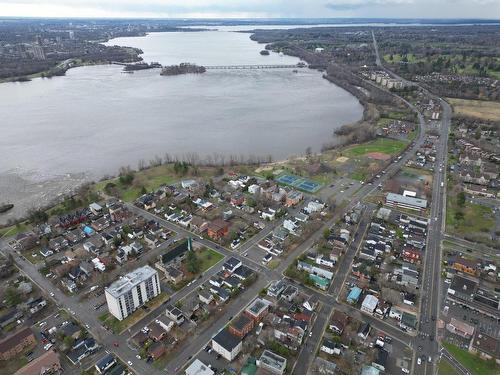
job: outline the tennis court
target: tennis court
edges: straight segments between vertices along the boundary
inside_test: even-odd
[[[314,193],[318,191],[323,185],[314,181],[297,176],[287,174],[280,176],[275,180],[279,183],[290,186],[309,193]]]

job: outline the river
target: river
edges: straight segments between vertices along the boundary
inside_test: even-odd
[[[320,72],[300,68],[297,74],[290,69],[250,70],[210,70],[201,75],[160,76],[157,68],[123,75],[121,66],[103,65],[70,69],[65,76],[20,83],[5,83],[0,85],[0,202],[8,201],[17,205],[12,213],[0,215],[0,222],[23,213],[29,207],[45,203],[56,195],[66,192],[82,180],[97,179],[108,174],[115,174],[120,166],[130,165],[135,168],[139,160],[148,160],[166,153],[180,156],[193,152],[202,156],[216,152],[226,155],[271,155],[276,160],[303,153],[308,146],[318,151],[323,143],[334,141],[333,130],[346,123],[357,121],[362,115],[362,106],[352,95],[323,79]],[[264,47],[248,39],[251,34],[226,31],[153,33],[143,37],[117,38],[107,43],[142,48],[144,61],[157,61],[164,65],[188,62],[204,65],[273,64],[296,64],[299,59],[274,53],[264,57],[258,53]]]

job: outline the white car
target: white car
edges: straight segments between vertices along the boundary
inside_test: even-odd
[[[411,372],[407,369],[405,368],[403,368],[401,369],[403,373],[408,374]]]
[[[421,365],[422,362],[420,357],[418,357],[417,362],[418,365]]]
[[[50,292],[50,296],[53,297],[56,295],[52,292]]]
[[[44,350],[47,351],[54,345],[52,343],[48,343],[44,346]]]
[[[127,362],[128,366],[132,366],[133,364],[130,360]]]
[[[141,358],[141,356],[140,355],[136,355],[136,358],[140,360]]]

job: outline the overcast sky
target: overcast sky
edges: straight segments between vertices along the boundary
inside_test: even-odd
[[[500,18],[500,0],[49,0],[0,0],[0,16],[55,17],[102,17],[193,18],[275,18],[288,17],[292,18],[323,17],[366,17],[403,18]]]

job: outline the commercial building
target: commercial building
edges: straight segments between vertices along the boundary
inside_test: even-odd
[[[244,313],[250,318],[255,321],[261,321],[263,317],[267,314],[268,310],[268,309],[271,304],[270,302],[264,299],[258,298],[257,298],[245,309]]]
[[[161,291],[158,272],[149,266],[144,266],[124,276],[109,286],[105,291],[106,299],[108,307],[110,313],[118,319],[122,320],[134,312],[138,308],[148,301],[159,295]]]
[[[30,328],[27,327],[11,335],[0,341],[0,360],[8,360],[23,352],[24,349],[33,346],[37,343],[34,335]]]
[[[54,375],[62,372],[62,368],[60,362],[58,354],[54,350],[49,350],[20,369],[13,375],[39,375],[50,374]]]
[[[387,193],[386,198],[386,204],[390,206],[395,206],[408,209],[419,211],[425,210],[427,207],[427,200],[419,198],[392,193]]]

